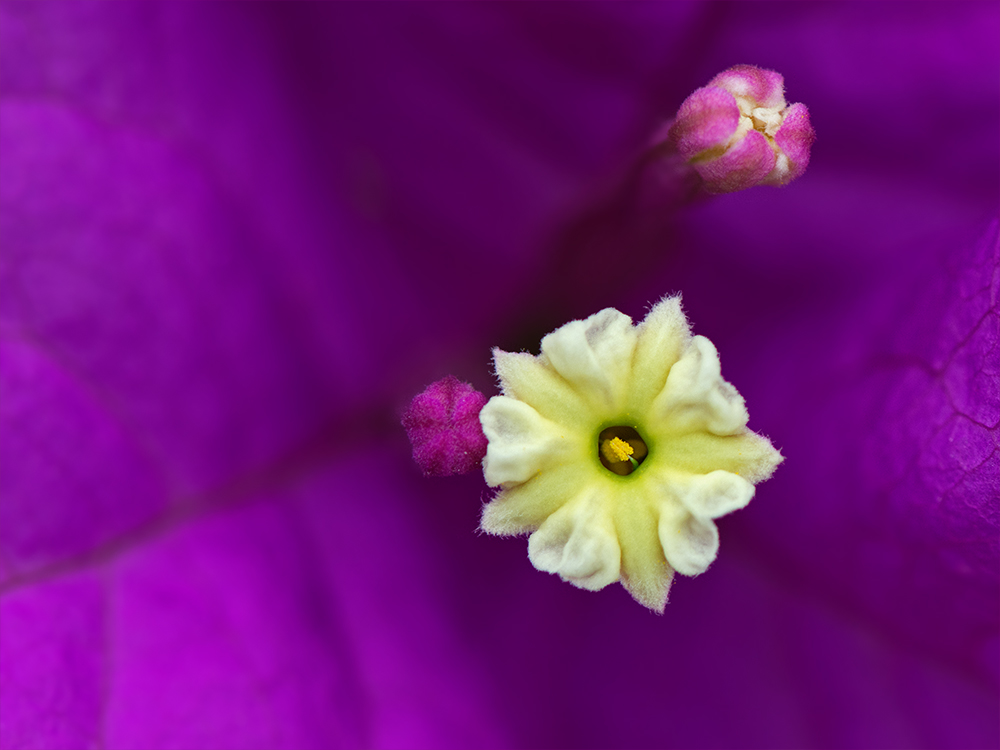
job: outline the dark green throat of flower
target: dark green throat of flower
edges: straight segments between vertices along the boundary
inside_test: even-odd
[[[624,476],[632,473],[644,461],[648,454],[648,449],[644,440],[634,428],[626,426],[613,426],[602,430],[598,437],[598,457],[603,466],[613,473]]]

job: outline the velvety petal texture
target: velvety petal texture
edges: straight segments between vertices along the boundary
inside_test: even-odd
[[[184,3],[0,2],[0,745],[4,750],[551,747],[988,748],[1000,746],[997,325],[1000,12],[995,3],[192,4]],[[493,396],[490,350],[515,399],[537,400],[540,419],[567,425],[621,387],[591,367],[627,353],[644,376],[630,394],[647,402],[665,389],[650,352],[692,333],[658,307],[663,333],[615,350],[616,315],[589,331],[595,343],[568,379],[544,376],[537,349],[546,332],[609,307],[638,322],[656,300],[679,293],[694,330],[713,343],[765,442],[746,440],[723,481],[699,460],[728,434],[685,433],[670,444],[672,459],[698,470],[713,491],[674,482],[676,518],[638,516],[626,530],[640,552],[671,545],[677,569],[702,570],[718,537],[722,550],[706,575],[675,579],[666,616],[653,616],[616,587],[596,594],[535,571],[523,546],[474,532],[487,490],[479,476],[423,477],[399,420],[413,396],[448,373]],[[535,546],[536,561],[595,589],[616,570],[614,548],[595,520],[578,473],[556,467],[506,492],[491,512],[498,529],[545,523],[555,487],[581,502]],[[755,132],[787,158],[787,188],[704,196],[705,178],[649,149],[695,91],[727,91],[696,98],[684,142],[701,155],[733,137],[731,97],[751,140],[725,174],[741,185],[767,163]],[[741,467],[772,442],[787,460],[749,505]],[[724,433],[742,418],[737,403],[718,389],[711,414],[687,415]],[[646,557],[621,548],[620,570],[642,597]],[[779,72],[788,96],[782,117],[739,110],[742,97],[774,110]],[[763,73],[713,80],[739,62]]]
[[[706,151],[717,149],[721,151],[736,132],[739,123],[740,111],[734,96],[730,92],[718,87],[705,87],[696,90],[682,103],[671,131],[679,152],[686,159],[692,159]]]

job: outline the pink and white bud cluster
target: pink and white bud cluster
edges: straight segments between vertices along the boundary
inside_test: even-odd
[[[713,193],[733,192],[757,185],[786,185],[806,170],[815,136],[806,106],[798,103],[786,106],[783,76],[777,72],[748,65],[737,65],[715,76],[707,86],[697,89],[683,102],[667,134],[682,158],[690,164],[702,178],[707,191]]]

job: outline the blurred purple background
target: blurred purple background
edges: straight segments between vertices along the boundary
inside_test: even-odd
[[[4,2],[0,7],[0,744],[3,748],[672,747],[996,747],[1000,742],[998,691],[1000,432],[1000,251],[997,243],[1000,8],[997,3],[502,4],[126,4]],[[611,304],[639,320],[654,300],[681,291],[694,328],[719,346],[725,376],[746,396],[753,429],[768,435],[788,459],[745,511],[721,521],[721,558],[703,578],[677,580],[663,618],[638,607],[620,587],[586,593],[530,568],[525,542],[477,535],[483,478],[424,479],[412,462],[398,414],[424,385],[449,373],[493,393],[489,348],[532,349],[551,328]],[[788,101],[808,104],[818,136],[808,173],[795,184],[684,204],[672,193],[640,211],[626,187],[628,167],[688,93],[737,62],[783,72]]]

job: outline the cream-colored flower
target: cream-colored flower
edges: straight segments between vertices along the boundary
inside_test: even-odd
[[[488,484],[501,489],[484,508],[481,529],[493,535],[531,534],[527,550],[533,565],[584,589],[598,590],[619,580],[638,602],[662,613],[674,571],[693,576],[705,571],[718,554],[718,531],[712,520],[748,504],[758,483],[770,477],[782,458],[767,439],[747,429],[748,416],[742,397],[721,375],[718,353],[708,338],[692,336],[678,296],[661,300],[637,327],[629,317],[609,307],[582,321],[572,321],[542,339],[540,356],[494,350],[494,360],[503,395],[491,398],[479,415],[489,442],[483,470]]]

